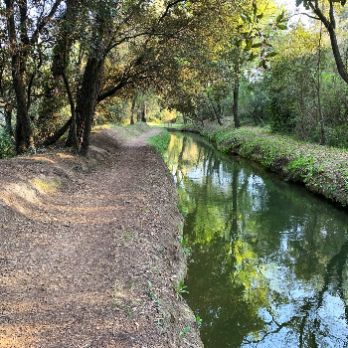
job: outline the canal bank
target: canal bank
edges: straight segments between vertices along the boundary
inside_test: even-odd
[[[348,203],[348,151],[341,149],[302,142],[291,137],[272,133],[266,129],[255,127],[243,127],[239,129],[229,128],[226,129],[220,128],[212,130],[206,129],[183,129],[182,131],[194,132],[200,134],[211,141],[220,151],[230,155],[237,155],[255,162],[267,169],[278,174],[286,180],[302,184],[310,191],[321,196],[342,207],[347,207]]]
[[[206,348],[246,347],[346,347],[348,332],[346,303],[348,239],[348,217],[345,212],[311,194],[302,187],[285,182],[276,176],[257,168],[239,157],[224,156],[201,137],[191,134],[173,133],[164,158],[176,182],[180,200],[180,210],[185,218],[183,247],[190,254],[186,281],[187,291],[185,298],[197,317],[202,319],[201,336]]]

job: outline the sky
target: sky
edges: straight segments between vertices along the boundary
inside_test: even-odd
[[[293,14],[297,12],[303,13],[304,12],[309,12],[305,10],[302,5],[298,7],[296,5],[296,0],[275,0],[275,2],[279,5],[283,5],[288,10],[289,14]],[[295,16],[291,22],[297,22],[300,18],[302,22],[302,23],[306,25],[310,25],[310,19],[304,15],[298,15],[300,16]]]
[[[297,1],[294,0],[276,0],[276,4],[277,3],[281,5],[285,5],[285,6],[289,11],[294,12],[296,11],[296,6],[295,2]]]

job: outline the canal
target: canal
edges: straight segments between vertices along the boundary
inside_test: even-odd
[[[223,155],[198,136],[173,133],[164,158],[177,183],[181,211],[185,218],[183,246],[189,254],[189,265],[186,282],[188,293],[184,296],[197,317],[202,319],[201,335],[206,348],[244,347],[348,347],[347,307],[348,293],[348,269],[347,265],[348,249],[348,214],[309,193],[303,188],[287,183],[249,163],[237,158],[230,158]]]

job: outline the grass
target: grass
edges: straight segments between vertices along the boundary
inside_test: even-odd
[[[175,289],[177,294],[181,296],[182,296],[189,293],[189,292],[186,285],[185,285],[184,281],[179,281],[177,285],[176,284],[176,289]]]
[[[151,128],[145,123],[139,122],[134,125],[130,125],[124,126],[112,123],[98,126],[94,127],[93,130],[95,132],[106,129],[112,129],[117,130],[117,133],[121,138],[126,139],[133,138],[140,135],[145,132],[149,130]]]
[[[292,137],[273,133],[268,128],[250,127],[244,127],[237,129],[231,127],[207,128],[199,130],[201,134],[209,139],[216,145],[219,150],[229,154],[237,154],[243,157],[257,162],[266,168],[272,171],[280,174],[289,180],[302,183],[311,191],[321,195],[344,207],[348,205],[348,150],[314,144],[303,142]]]
[[[47,194],[55,193],[59,188],[61,185],[61,183],[59,179],[42,179],[36,178],[32,180],[32,182],[34,186],[39,192]]]
[[[161,133],[155,136],[150,138],[149,141],[150,145],[158,152],[162,155],[164,154],[168,147],[168,146],[170,139],[170,135],[167,130],[162,130]]]

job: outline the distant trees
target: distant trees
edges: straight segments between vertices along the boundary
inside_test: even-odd
[[[301,134],[304,138],[317,131],[312,122],[320,121],[322,129],[329,126],[325,133],[330,143],[332,129],[341,129],[346,119],[347,102],[346,91],[333,77],[327,51],[327,38],[324,34],[321,40],[320,62],[318,64],[318,27],[303,29],[303,35],[295,36],[298,27],[287,27],[287,15],[271,0],[161,0],[156,2],[149,0],[5,0],[0,3],[0,14],[2,21],[0,29],[0,113],[3,119],[4,130],[14,138],[17,153],[22,153],[39,146],[52,144],[66,134],[65,143],[83,155],[88,151],[91,130],[96,118],[112,109],[121,112],[128,106],[129,123],[135,123],[138,118],[151,118],[154,109],[146,103],[141,104],[139,97],[149,91],[161,101],[161,108],[170,114],[171,110],[182,114],[185,122],[195,122],[203,126],[207,120],[221,125],[231,120],[237,128],[244,122],[268,122],[275,129]],[[302,4],[313,11],[312,17],[321,21],[328,32],[335,65],[344,83],[348,81],[343,33],[336,23],[343,17],[346,2],[303,0],[297,3]],[[308,31],[308,42],[317,44],[298,50],[298,43],[287,41],[288,36],[293,36],[295,40],[305,39]],[[329,109],[336,110],[329,120],[327,114]],[[288,42],[289,47],[282,46],[282,41]],[[333,104],[334,99],[340,101],[339,106]]]
[[[96,110],[101,103],[107,103],[110,98],[123,94],[126,99],[133,93],[132,89],[154,87],[159,94],[175,93],[183,60],[190,59],[189,47],[195,40],[197,46],[201,44],[209,30],[206,26],[222,25],[228,13],[226,9],[234,11],[242,0],[197,0],[189,2],[184,0],[166,0],[155,2],[148,0],[85,0],[48,0],[44,1],[6,0],[0,4],[0,12],[4,25],[0,28],[1,60],[0,89],[1,109],[6,118],[7,130],[11,132],[12,123],[15,125],[15,140],[17,153],[22,153],[41,144],[50,145],[68,131],[67,144],[83,154],[87,154],[90,134]],[[12,114],[17,117],[12,121]]]

